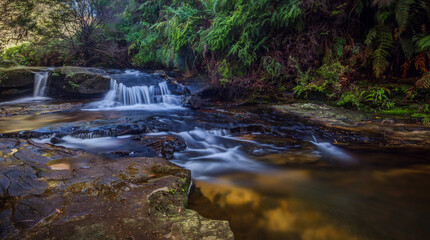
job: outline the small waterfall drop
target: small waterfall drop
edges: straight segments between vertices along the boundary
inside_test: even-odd
[[[3,102],[0,103],[0,105],[11,105],[28,103],[39,102],[45,101],[50,99],[50,98],[46,96],[48,87],[48,83],[49,71],[52,69],[48,69],[40,72],[33,72],[34,74],[34,84],[33,95],[32,97],[28,97],[20,98],[15,100]]]
[[[48,71],[44,72],[36,72],[35,75],[34,80],[34,84],[33,97],[45,97],[46,95],[47,86],[48,80]]]
[[[87,110],[126,110],[138,108],[151,109],[165,110],[177,108],[182,108],[181,106],[179,96],[173,96],[168,88],[167,82],[162,82],[153,85],[149,85],[128,86],[114,79],[111,79],[110,84],[110,90],[105,96],[103,100],[91,104]]]

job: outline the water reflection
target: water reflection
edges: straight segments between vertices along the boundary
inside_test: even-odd
[[[269,173],[237,173],[220,176],[217,182],[196,181],[194,190],[190,198],[190,207],[198,211],[207,217],[229,220],[234,231],[237,239],[374,239],[425,239],[430,233],[428,226],[428,215],[430,211],[428,190],[430,186],[430,167],[419,165],[404,169],[385,169],[375,170],[357,169],[352,171],[304,169],[286,170]]]

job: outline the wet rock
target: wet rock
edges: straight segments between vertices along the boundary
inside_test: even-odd
[[[183,106],[186,107],[193,109],[199,109],[203,108],[203,107],[208,105],[208,101],[207,100],[203,100],[200,96],[196,95],[192,95],[192,96],[187,97],[184,99]]]
[[[31,67],[15,67],[13,68],[0,68],[0,99],[4,100],[8,100],[22,96],[31,94],[33,90],[34,82],[34,72],[39,71],[43,68]]]
[[[37,176],[34,170],[28,166],[24,165],[22,166],[18,166],[10,167],[6,170],[1,171],[1,175],[5,176],[9,181],[9,183],[5,182],[8,185],[0,186],[0,188],[6,189],[6,195],[14,197],[24,197],[33,194],[41,194],[45,191],[48,186],[46,182],[40,180]]]
[[[219,239],[233,239],[227,222],[206,219],[200,216],[194,211],[185,209],[188,199],[187,193],[190,183],[190,172],[160,158],[126,158],[110,160],[88,155],[82,152],[45,144],[35,143],[29,140],[9,139],[0,139],[0,238],[5,239],[159,239],[163,236],[178,236],[182,234],[186,239],[203,239],[209,235]],[[170,136],[164,136],[162,143],[171,143],[170,147],[177,151],[185,147],[181,141]]]
[[[184,151],[187,147],[184,139],[176,136],[166,135],[144,135],[142,136],[135,136],[133,140],[139,140],[144,145],[148,147],[152,150],[158,154],[160,154],[163,158],[168,160],[173,158],[174,152]]]
[[[185,95],[183,96],[189,95],[191,94],[190,90],[185,86],[174,80],[170,80],[172,81],[167,82],[168,87],[170,91],[173,95]]]
[[[104,95],[109,90],[110,86],[110,78],[105,77],[97,72],[88,71],[86,68],[85,71],[77,69],[66,69],[59,68],[49,73],[50,81],[50,86],[48,90],[48,96],[64,98],[71,98],[78,99],[76,98],[100,97]]]
[[[205,91],[209,90],[213,87],[208,78],[201,76],[197,76],[188,77],[181,79],[178,80],[178,82],[182,84],[189,89],[191,95],[199,95],[203,93]]]
[[[6,210],[0,210],[0,239],[6,239],[6,237],[10,236],[15,232],[15,228],[12,224],[11,220],[12,212],[12,211],[8,209]]]
[[[0,85],[0,89],[11,88],[32,88],[34,83],[34,71],[39,71],[42,69],[40,68],[30,68],[25,67],[21,68],[0,68],[0,72],[1,72],[0,76],[1,78]]]
[[[430,127],[418,124],[405,123],[393,118],[382,119],[376,115],[366,114],[360,112],[329,106],[325,104],[305,103],[296,103],[292,104],[273,106],[278,111],[300,119],[316,127],[313,128],[321,135],[323,139],[335,143],[344,143],[348,142],[361,143],[377,143],[381,146],[394,147],[392,146],[403,147],[430,147]]]
[[[54,144],[58,144],[66,142],[62,139],[57,137],[52,137],[50,140],[51,143]]]
[[[114,154],[112,155],[119,157],[123,157],[127,156],[132,155],[132,152],[122,151],[116,151],[111,153]]]
[[[216,221],[204,218],[205,217],[200,216],[197,212],[186,209],[183,214],[172,217],[173,224],[170,233],[165,237],[172,237],[170,238],[176,237],[176,239],[191,239],[214,240],[233,240],[234,236],[230,229],[228,221]]]
[[[177,78],[181,76],[181,73],[177,70],[169,71],[161,70],[158,70],[154,71],[154,74],[157,75],[164,77],[163,78],[171,80],[172,79]]]

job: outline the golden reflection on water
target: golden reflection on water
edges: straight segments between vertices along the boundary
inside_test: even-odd
[[[108,113],[114,117],[116,116],[110,113],[88,112],[75,112],[71,113],[69,112],[67,113],[58,113],[35,115],[18,115],[10,117],[6,117],[0,118],[0,133],[6,133],[17,132],[27,130],[32,130],[44,127],[51,126],[57,123],[63,123],[79,121],[91,121],[105,118]]]
[[[351,234],[345,229],[337,227],[322,213],[308,206],[301,200],[292,196],[278,197],[272,197],[263,195],[251,189],[227,184],[219,185],[200,181],[196,181],[195,186],[200,189],[202,195],[209,201],[215,204],[233,217],[229,219],[232,226],[236,230],[236,239],[292,239],[313,240],[317,239],[326,240],[360,239]],[[261,178],[256,181],[268,181],[264,183],[270,185],[276,181],[269,178]],[[299,178],[306,179],[305,173],[296,173]],[[205,215],[204,209],[197,209],[201,212]]]
[[[204,216],[229,221],[237,239],[291,239],[312,240],[377,239],[419,239],[429,233],[422,227],[429,223],[425,219],[430,210],[426,201],[430,199],[427,192],[429,185],[429,167],[412,167],[408,169],[375,170],[367,171],[332,171],[296,170],[280,171],[276,173],[264,174],[237,173],[220,177],[218,182],[195,181],[195,193],[191,194],[190,207],[198,211]],[[246,185],[240,186],[245,181]]]

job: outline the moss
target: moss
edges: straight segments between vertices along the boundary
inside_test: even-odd
[[[385,114],[396,115],[407,115],[412,114],[416,111],[412,110],[403,108],[393,108],[395,109],[384,110],[380,110],[379,113]]]
[[[417,118],[430,118],[430,114],[424,113],[415,113],[410,117]]]

